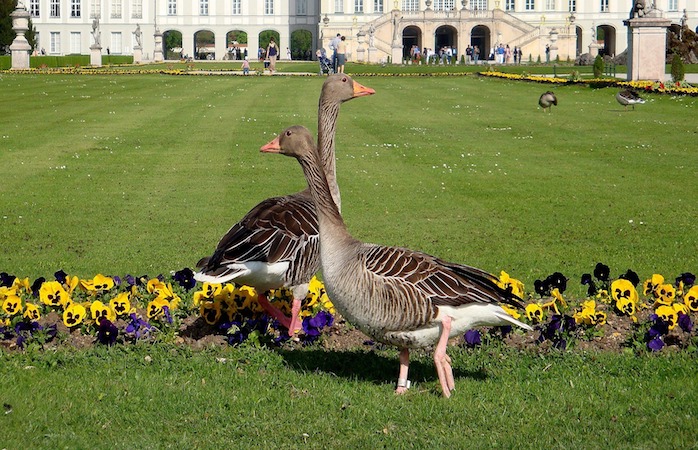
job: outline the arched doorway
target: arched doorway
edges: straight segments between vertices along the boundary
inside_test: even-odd
[[[202,30],[196,32],[194,35],[194,55],[195,59],[204,60],[215,60],[215,34],[209,30]]]
[[[576,26],[576,52],[575,57],[580,55],[583,53],[582,40],[583,34],[583,30],[580,26]]]
[[[265,53],[271,39],[272,37],[276,43],[279,50],[279,54],[281,54],[282,43],[280,41],[280,36],[278,32],[273,30],[265,30],[260,32],[258,37],[260,49],[257,50],[257,54],[259,58],[260,51]],[[249,50],[252,52],[252,49]]]
[[[244,59],[244,57],[248,55],[248,48],[247,50],[248,39],[247,32],[240,30],[234,30],[226,33],[226,54],[223,59],[236,60]]]
[[[457,31],[454,27],[450,26],[441,26],[436,29],[434,38],[435,46],[435,51],[438,53],[443,48],[447,46],[452,48],[455,56],[457,52],[457,44],[458,40]]]
[[[490,29],[486,26],[482,25],[478,25],[473,28],[471,32],[470,45],[474,48],[476,45],[480,51],[480,60],[484,60],[488,57],[491,44],[490,43]]]
[[[600,50],[604,55],[615,56],[616,52],[616,31],[614,27],[609,25],[601,25],[597,27],[597,39],[599,43],[603,43],[603,49]]]
[[[313,40],[311,31],[305,30],[296,30],[291,33],[291,44],[290,48],[292,57],[295,60],[311,60],[312,54],[312,44]]]
[[[411,51],[414,46],[420,49],[422,48],[422,36],[421,29],[416,26],[407,26],[402,33],[403,55],[403,59],[411,57],[412,51]]]
[[[174,59],[180,59],[184,57],[182,46],[182,33],[178,31],[174,30],[168,30],[163,33],[163,43],[162,41],[163,48],[163,52],[165,59],[169,60]]]

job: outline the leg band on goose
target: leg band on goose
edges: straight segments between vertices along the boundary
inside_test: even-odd
[[[397,382],[397,387],[403,387],[407,389],[409,389],[411,385],[411,384],[410,380],[402,378],[399,378]]]

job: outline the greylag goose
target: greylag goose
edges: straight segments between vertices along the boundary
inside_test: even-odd
[[[198,271],[193,278],[201,282],[222,283],[232,281],[254,287],[258,294],[258,301],[269,314],[288,330],[290,337],[299,327],[299,313],[302,299],[306,297],[309,281],[319,268],[319,242],[317,217],[310,191],[306,188],[303,192],[266,199],[252,209],[221,238],[213,255],[202,258],[197,264]],[[336,183],[334,141],[337,119],[341,103],[354,98],[374,94],[374,90],[357,83],[344,73],[328,77],[323,85],[319,101],[318,124],[318,145],[322,153],[322,163],[327,177],[331,184],[334,201],[340,206],[339,190]],[[289,287],[293,295],[292,311],[290,319],[270,303],[266,295],[267,290]]]
[[[557,99],[554,93],[550,91],[547,91],[540,96],[538,103],[543,109],[544,112],[547,108],[550,113],[551,110],[552,105],[557,106]]]
[[[329,297],[342,316],[374,339],[400,348],[400,367],[396,393],[404,393],[408,388],[409,349],[437,344],[433,357],[443,394],[448,398],[455,386],[449,357],[446,352],[448,340],[473,327],[514,324],[528,330],[532,328],[506,313],[499,303],[521,307],[518,297],[498,286],[493,275],[476,268],[448,262],[427,254],[404,248],[382,246],[360,242],[351,236],[332,198],[329,185],[323,173],[317,150],[307,129],[299,125],[287,129],[278,137],[260,148],[261,152],[278,153],[295,157],[301,164],[316,205],[320,234],[320,250],[322,274]]]
[[[634,111],[635,104],[642,104],[646,101],[640,97],[638,93],[630,89],[620,90],[616,95],[616,98],[619,103],[624,106],[624,107],[627,112],[627,106],[632,105]]]

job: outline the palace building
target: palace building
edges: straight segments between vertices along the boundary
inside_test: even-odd
[[[103,54],[133,54],[139,31],[144,61],[162,58],[194,57],[219,60],[240,57],[239,49],[246,49],[251,58],[256,58],[262,34],[271,31],[278,34],[281,60],[287,58],[287,50],[303,58],[314,55],[317,48],[329,49],[329,42],[338,33],[346,37],[348,61],[369,62],[402,62],[414,47],[438,50],[448,46],[460,57],[468,46],[479,46],[481,59],[486,59],[491,49],[501,44],[521,48],[524,61],[547,57],[573,60],[582,53],[621,54],[627,47],[627,29],[623,22],[629,18],[634,2],[647,2],[644,10],[657,9],[677,30],[684,24],[694,31],[698,22],[698,0],[658,0],[655,5],[648,0],[20,0],[29,13],[37,34],[37,50],[50,55],[88,54],[95,38],[93,27],[97,26]],[[181,47],[169,47],[169,33],[177,33]],[[294,48],[294,42],[309,42],[310,48]],[[200,43],[201,32],[209,38],[206,44]],[[239,37],[245,36],[246,44]]]

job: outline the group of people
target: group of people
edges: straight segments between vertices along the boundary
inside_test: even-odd
[[[420,49],[416,44],[410,47],[410,59],[415,63],[420,63],[423,59],[426,64],[438,63],[445,64],[450,64],[457,61],[458,55],[456,48],[449,46],[444,46],[439,49],[438,53],[431,48]],[[512,62],[520,65],[522,53],[521,48],[517,47],[511,49],[509,45],[500,44],[490,49],[489,55],[485,55],[489,60],[493,60],[500,64],[508,64]],[[465,62],[468,64],[478,64],[481,59],[481,50],[478,45],[468,45],[465,51]]]
[[[341,33],[337,33],[337,34],[331,41],[329,45],[330,49],[333,53],[332,61],[334,73],[344,73],[346,61],[346,49],[347,49],[345,36],[342,36]]]

